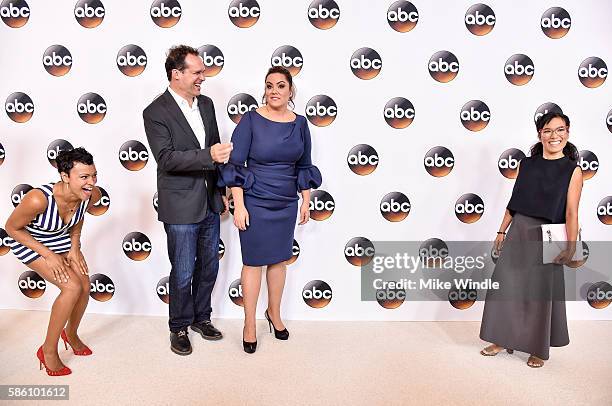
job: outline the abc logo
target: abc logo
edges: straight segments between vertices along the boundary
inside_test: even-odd
[[[545,35],[553,39],[563,38],[568,32],[571,27],[571,18],[569,14],[565,9],[558,7],[552,7],[544,12],[541,19],[541,28]]]
[[[465,15],[465,24],[468,30],[473,34],[477,36],[482,36],[491,32],[495,26],[496,20],[495,14],[491,8],[484,4],[475,4],[469,8]]]
[[[126,256],[131,259],[135,261],[141,261],[145,259],[150,255],[152,248],[151,243],[149,239],[145,234],[138,232],[132,232],[127,234],[123,240],[122,248]]]
[[[513,84],[519,86],[526,84],[530,81],[534,74],[534,65],[532,60],[527,56],[523,54],[514,54],[506,62],[504,68],[504,73],[508,81]]]
[[[552,112],[563,114],[563,112],[561,108],[556,104],[551,102],[547,102],[539,106],[536,111],[534,115],[534,122],[538,122],[536,121],[542,116],[547,113]]]
[[[242,307],[244,306],[243,295],[242,290],[241,279],[237,279],[231,283],[228,292],[229,296],[231,300],[234,304]]]
[[[68,49],[61,45],[52,45],[46,49],[43,55],[43,66],[48,73],[54,76],[63,76],[69,72],[73,62],[71,54]]]
[[[578,72],[579,79],[583,85],[589,88],[595,88],[601,86],[606,79],[608,72],[606,63],[601,59],[597,57],[589,57],[583,61],[580,65]]]
[[[608,129],[612,134],[612,110],[610,110],[606,118],[606,124]]]
[[[225,251],[225,247],[224,243],[220,238],[219,242],[218,255],[218,260],[220,260],[223,258]]]
[[[138,171],[145,167],[148,161],[149,155],[146,147],[140,142],[135,140],[131,140],[124,143],[119,150],[119,159],[122,165],[127,169],[131,171]]]
[[[6,100],[5,106],[5,110],[9,118],[15,122],[20,123],[24,123],[30,120],[33,115],[34,111],[34,104],[31,98],[27,94],[20,92],[15,92],[10,95]]]
[[[354,237],[345,245],[344,254],[347,261],[354,266],[364,266],[371,262],[375,254],[375,249],[373,243],[368,239],[364,237]]]
[[[332,291],[330,286],[326,282],[319,280],[313,280],[305,285],[303,289],[302,295],[303,299],[308,306],[315,308],[322,308],[328,305],[332,298]]]
[[[298,243],[294,238],[292,246],[292,257],[290,258],[286,261],[286,265],[288,265],[292,264],[297,261],[298,258],[301,251]]]
[[[73,148],[72,144],[65,140],[61,139],[57,139],[49,144],[47,151],[47,158],[50,164],[55,168],[57,168],[56,160],[58,155],[60,151],[72,150]]]
[[[1,143],[0,145],[0,165],[2,165],[4,161],[5,157],[6,156],[5,149]]]
[[[111,299],[115,292],[115,286],[112,280],[107,276],[103,274],[95,274],[90,277],[90,297],[97,301],[101,302],[105,302]]]
[[[314,0],[309,6],[307,13],[310,23],[315,27],[322,30],[326,30],[331,28],[336,25],[340,17],[340,10],[338,4],[333,0]]]
[[[463,195],[456,201],[455,206],[455,213],[458,219],[464,223],[473,223],[479,220],[482,216],[484,212],[484,203],[482,199],[476,194],[469,193]]]
[[[424,165],[425,169],[431,176],[438,177],[443,177],[449,174],[454,167],[454,156],[450,150],[442,146],[437,146],[430,149],[426,154],[424,158]]]
[[[382,60],[379,54],[375,50],[365,47],[355,51],[351,57],[350,64],[351,69],[354,75],[361,79],[366,80],[372,79],[378,75],[382,67]]]
[[[596,309],[602,309],[608,307],[612,301],[612,287],[609,283],[602,281],[592,284],[587,293],[587,300],[590,306]]]
[[[419,249],[419,255],[425,267],[431,268],[436,266],[436,261],[438,266],[442,265],[441,259],[446,258],[449,254],[449,249],[447,245],[443,240],[436,238],[430,238],[422,243]]]
[[[116,60],[117,66],[122,73],[127,76],[132,77],[140,75],[144,71],[147,64],[147,57],[143,49],[136,45],[131,44],[123,47],[118,52]]]
[[[92,205],[87,212],[95,216],[99,216],[105,213],[109,209],[110,205],[110,199],[109,195],[106,190],[99,186],[97,186],[101,193],[100,199]]]
[[[158,282],[156,288],[156,292],[158,296],[165,304],[169,304],[170,299],[169,282],[169,276],[168,276],[161,278]]]
[[[107,106],[103,98],[99,95],[95,93],[86,93],[79,98],[77,105],[77,111],[81,119],[87,123],[92,124],[98,123],[104,119],[107,111]]]
[[[100,0],[79,0],[75,6],[74,15],[78,23],[85,28],[95,28],[101,24],[105,15],[105,8]]]
[[[234,123],[238,124],[243,115],[247,113],[250,110],[255,110],[258,106],[257,102],[251,95],[244,93],[239,93],[231,98],[227,106],[227,111],[230,118]]]
[[[207,44],[209,45],[204,45],[198,48],[198,52],[203,61],[205,68],[204,73],[206,77],[212,77],[217,75],[222,69],[224,65],[224,56],[221,50],[217,47],[213,45]]]
[[[33,187],[27,184],[20,184],[16,186],[15,187],[11,193],[11,201],[14,207],[17,207],[20,203],[23,198],[29,191],[33,189]]]
[[[9,244],[12,243],[12,240],[8,235],[4,229],[0,228],[0,256],[7,254],[10,250],[10,248]]]
[[[307,118],[310,122],[312,124],[319,127],[324,127],[330,125],[335,119],[337,115],[337,106],[333,99],[325,95],[318,95],[311,98],[306,105],[305,112]]]
[[[309,204],[310,216],[313,220],[320,221],[324,220],[328,218],[333,214],[335,207],[335,203],[333,198],[330,194],[323,190],[314,190],[311,194],[310,200]]]
[[[231,21],[234,25],[240,28],[248,28],[254,25],[258,21],[261,11],[259,5],[256,0],[232,0],[228,9],[228,14]]]
[[[415,110],[413,105],[409,100],[402,97],[396,97],[387,102],[384,109],[384,118],[388,125],[396,129],[400,129],[408,127],[414,119],[415,115]]]
[[[447,51],[438,51],[429,59],[428,68],[429,72],[432,78],[439,82],[444,83],[450,82],[452,80],[456,77],[459,71],[459,62],[455,55]]]
[[[30,298],[37,298],[41,297],[44,293],[46,289],[46,283],[44,279],[35,272],[31,271],[26,271],[20,275],[18,282],[19,289],[24,295]]]
[[[392,289],[389,288],[385,289],[378,289],[376,292],[376,299],[379,305],[384,308],[389,309],[394,309],[399,307],[405,301],[406,297],[406,291],[402,289]]]
[[[365,144],[359,144],[351,149],[347,157],[347,162],[349,167],[354,173],[362,176],[370,174],[376,169],[379,159],[378,155],[375,149],[369,145]]]
[[[8,26],[12,28],[19,28],[25,25],[29,18],[30,14],[30,10],[28,5],[25,0],[4,0],[0,5],[0,15],[4,23]]]
[[[487,105],[483,102],[479,100],[471,100],[463,105],[460,112],[460,120],[464,127],[469,130],[475,132],[480,131],[487,126],[491,118],[491,114]]]
[[[419,17],[418,11],[414,5],[408,1],[402,1],[395,1],[389,8],[387,12],[387,21],[391,28],[398,32],[404,33],[412,30],[417,24]]]
[[[275,50],[271,58],[271,66],[281,66],[287,68],[291,74],[293,76],[297,75],[300,71],[303,64],[303,58],[299,50],[291,46],[287,45],[278,48]]]
[[[599,167],[598,157],[592,152],[587,150],[583,150],[579,152],[579,160],[577,165],[582,169],[583,179],[587,180],[592,178],[596,174]]]
[[[477,291],[472,289],[464,290],[455,288],[449,291],[448,298],[449,303],[455,308],[460,310],[464,310],[470,308],[474,304],[477,299]]]
[[[601,222],[607,225],[612,225],[612,196],[607,196],[598,203],[597,210],[597,216]]]
[[[292,76],[296,76],[300,71],[303,65],[303,59],[302,55],[298,49],[294,47],[289,45],[285,45],[280,47],[275,50],[271,58],[271,66],[280,66],[288,69]]]
[[[509,179],[516,179],[518,172],[519,163],[524,157],[525,159],[525,154],[521,150],[514,148],[510,148],[503,152],[500,156],[498,160],[498,168],[501,174],[505,177]]]
[[[158,212],[158,192],[155,192],[152,202],[154,210],[157,212]]]
[[[409,200],[402,192],[392,192],[385,195],[380,202],[380,212],[385,219],[391,222],[399,222],[405,219],[411,211],[411,205]]]
[[[170,28],[177,24],[181,17],[182,11],[180,4],[177,0],[155,0],[152,4],[150,10],[150,16],[155,24],[162,28]]]

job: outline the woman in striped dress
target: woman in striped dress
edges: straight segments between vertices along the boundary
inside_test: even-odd
[[[75,355],[91,355],[91,350],[78,338],[77,329],[88,303],[90,288],[87,265],[80,248],[80,237],[85,212],[101,198],[100,190],[94,186],[97,181],[97,174],[92,155],[82,148],[60,152],[56,160],[61,179],[59,183],[51,183],[29,191],[7,220],[5,229],[11,239],[9,246],[18,259],[46,280],[60,288],[60,293],[52,307],[46,338],[36,355],[50,376],[67,375],[72,371],[61,362],[57,349],[58,343],[60,337],[71,346]]]

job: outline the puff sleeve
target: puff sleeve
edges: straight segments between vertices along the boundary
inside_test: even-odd
[[[251,113],[250,111],[243,115],[239,123],[234,130],[231,140],[233,144],[233,148],[228,163],[218,166],[218,179],[217,186],[221,187],[225,186],[230,187],[240,187],[245,190],[249,190],[255,181],[254,175],[245,164],[249,154],[252,137]]]

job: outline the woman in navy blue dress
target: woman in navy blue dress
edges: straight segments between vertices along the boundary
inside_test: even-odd
[[[232,135],[233,150],[228,163],[219,168],[220,175],[219,186],[230,186],[234,202],[234,224],[239,228],[243,264],[241,280],[244,301],[245,321],[243,333],[243,347],[248,354],[256,351],[255,313],[260,289],[262,266],[267,266],[268,304],[265,316],[277,339],[286,340],[289,334],[280,317],[280,307],[285,280],[286,261],[292,257],[292,248],[295,225],[298,214],[298,191],[302,197],[299,213],[299,224],[305,224],[309,219],[310,189],[319,187],[322,180],[320,172],[311,162],[311,143],[310,134],[305,117],[293,113],[289,108],[295,93],[291,74],[283,67],[271,67],[265,78],[264,106],[244,114]]]

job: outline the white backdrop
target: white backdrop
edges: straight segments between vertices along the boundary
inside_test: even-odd
[[[593,56],[612,64],[611,27],[612,4],[603,0],[549,2],[538,0],[526,2],[488,1],[497,19],[490,34],[474,36],[463,21],[472,1],[413,1],[419,15],[417,24],[410,32],[397,32],[388,24],[387,13],[393,1],[337,0],[341,15],[336,25],[324,31],[310,24],[307,14],[310,1],[259,0],[260,19],[250,28],[238,28],[228,18],[229,1],[180,0],[181,18],[172,28],[161,28],[152,21],[149,1],[104,0],[104,21],[95,28],[83,28],[74,18],[75,1],[28,0],[30,14],[27,23],[18,29],[0,23],[2,74],[0,78],[0,97],[8,98],[15,92],[24,92],[34,101],[34,115],[25,123],[14,122],[6,113],[0,120],[0,143],[6,155],[0,167],[0,227],[12,212],[11,193],[16,184],[38,185],[59,179],[46,157],[47,147],[53,141],[61,138],[94,154],[100,184],[110,195],[110,206],[104,215],[86,217],[82,241],[91,274],[104,274],[113,281],[115,292],[110,301],[90,301],[88,312],[167,315],[167,305],[156,295],[157,282],[169,273],[165,234],[151,202],[156,190],[155,162],[151,157],[143,170],[129,171],[119,162],[119,149],[126,141],[137,140],[147,146],[141,112],[168,85],[163,65],[168,47],[182,43],[197,47],[212,43],[224,53],[224,67],[204,83],[203,92],[214,100],[221,139],[228,142],[235,125],[227,113],[228,102],[235,94],[246,93],[260,101],[264,77],[274,51],[285,44],[299,49],[304,65],[295,80],[297,86],[296,113],[304,114],[307,102],[315,95],[331,96],[337,106],[337,117],[328,127],[310,126],[313,139],[313,161],[323,173],[323,189],[334,198],[335,208],[330,218],[298,227],[295,236],[302,250],[296,262],[289,266],[283,306],[285,318],[316,320],[480,320],[481,302],[465,310],[457,310],[447,302],[407,302],[392,311],[374,302],[360,302],[360,268],[349,264],[344,255],[345,244],[354,237],[365,237],[373,241],[442,239],[447,240],[493,240],[514,183],[500,174],[497,160],[506,149],[517,148],[526,153],[536,139],[533,117],[539,105],[554,101],[572,120],[570,139],[579,149],[594,152],[600,166],[595,176],[585,182],[579,218],[589,240],[610,240],[610,226],[597,219],[597,205],[611,193],[612,135],[605,126],[612,104],[609,80],[595,88],[584,87],[577,74],[582,61]],[[240,244],[230,216],[222,219],[221,236],[226,248],[213,296],[214,317],[242,318],[242,309],[227,296],[231,283],[240,277]],[[10,252],[0,256],[0,308],[49,309],[58,289],[48,284],[42,298],[27,298],[18,287],[19,276],[27,270]],[[380,74],[364,81],[350,71],[351,54],[363,47],[373,48],[383,60]],[[387,124],[382,113],[389,99],[402,96],[414,104],[415,118],[407,128],[396,129]],[[364,177],[350,171],[346,155],[357,144],[368,144],[376,150],[380,161],[375,171]],[[564,37],[551,40],[539,27],[543,13],[552,6],[565,8],[571,16],[571,27]],[[459,61],[459,74],[446,84],[434,80],[427,69],[430,57],[439,51],[451,51]],[[434,146],[446,146],[455,156],[454,168],[446,177],[433,177],[423,168],[424,155]],[[504,62],[514,54],[525,54],[532,59],[536,72],[528,83],[517,87],[504,77]],[[117,67],[117,52],[128,44],[136,44],[146,52],[147,66],[139,76],[126,76]],[[470,131],[461,124],[460,109],[470,100],[482,100],[492,112],[488,125],[480,131]],[[108,112],[98,124],[86,124],[77,113],[77,100],[90,91],[104,97]],[[379,207],[382,197],[391,192],[402,192],[411,202],[410,214],[402,221],[391,222],[382,217]],[[67,48],[73,57],[69,73],[54,77],[43,68],[44,50],[57,43]],[[454,211],[456,200],[465,193],[476,193],[484,202],[484,215],[471,225],[458,220]],[[122,249],[123,238],[134,230],[145,234],[153,244],[150,255],[140,262],[127,258]],[[331,302],[323,308],[310,308],[301,297],[304,286],[312,280],[324,280],[334,292]],[[596,311],[585,301],[568,303],[568,316],[573,319],[612,319],[612,306]],[[259,307],[267,305],[263,288]]]

